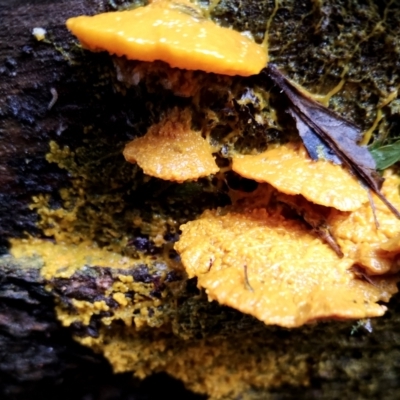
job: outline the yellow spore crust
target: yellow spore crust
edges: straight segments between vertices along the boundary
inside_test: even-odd
[[[68,29],[78,38],[84,47],[92,51],[107,51],[118,56],[125,56],[129,59],[145,61],[161,60],[173,67],[191,70],[201,70],[220,74],[249,76],[260,72],[267,62],[267,54],[265,49],[248,38],[231,29],[218,26],[214,22],[204,19],[194,5],[187,1],[158,1],[134,10],[105,13],[94,16],[81,16],[68,19],[67,24]]]
[[[95,265],[101,267],[112,267],[120,269],[128,268],[131,265],[128,258],[118,253],[108,251],[100,248],[95,243],[81,243],[77,244],[59,243],[54,243],[50,241],[34,238],[26,239],[11,239],[10,241],[12,246],[10,252],[16,259],[38,257],[42,260],[43,266],[41,269],[41,274],[45,279],[50,280],[54,278],[68,278],[79,269],[86,265]]]
[[[344,211],[351,211],[355,210],[368,201],[368,196],[366,191],[354,177],[346,170],[340,166],[324,160],[313,161],[307,154],[303,145],[295,143],[288,143],[255,155],[234,156],[231,168],[241,176],[261,182],[267,182],[285,194],[294,195],[301,194],[308,200],[314,203]]]
[[[373,195],[373,199],[375,206],[377,219],[379,223],[379,229],[376,228],[372,209],[369,203],[364,204],[361,208],[351,213],[345,213],[333,210],[327,221],[330,226],[332,232],[345,255],[353,259],[360,266],[364,267],[367,273],[372,275],[390,273],[397,273],[400,269],[400,222],[382,202],[377,196]],[[384,175],[385,179],[382,189],[383,195],[398,209],[400,209],[400,177],[390,170],[387,170]]]
[[[200,132],[193,131],[190,126],[190,114],[174,111],[159,123],[152,126],[143,137],[138,138],[127,144],[123,152],[125,159],[129,162],[133,163],[137,162],[146,174],[162,179],[167,180],[182,182],[186,180],[194,180],[215,173],[219,170],[212,155],[212,149],[208,142],[201,136]]]
[[[305,386],[309,384],[309,368],[306,356],[302,353],[294,355],[285,353],[283,349],[265,343],[267,334],[254,336],[232,332],[232,336],[229,341],[225,336],[192,340],[185,340],[171,334],[167,337],[155,329],[139,333],[134,329],[125,327],[119,328],[114,326],[112,330],[108,327],[101,329],[100,336],[96,338],[92,337],[75,338],[81,343],[92,348],[95,352],[104,354],[112,366],[115,373],[133,372],[135,376],[141,379],[158,372],[164,372],[184,382],[186,387],[198,393],[207,394],[207,399],[232,399],[241,398],[244,392],[262,388],[272,388],[287,385]]]
[[[305,227],[296,221],[286,219],[277,213],[269,214],[264,208],[240,212],[206,211],[201,218],[181,226],[182,236],[175,246],[181,258],[189,277],[198,276],[198,286],[205,288],[209,298],[252,315],[267,324],[274,324],[286,327],[296,327],[313,320],[324,318],[365,318],[383,315],[386,308],[375,303],[380,300],[388,300],[397,290],[395,281],[376,279],[373,284],[354,278],[353,273],[349,271],[354,261],[346,257],[341,259],[326,245],[307,231]]]

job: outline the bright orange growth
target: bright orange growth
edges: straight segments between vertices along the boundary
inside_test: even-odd
[[[143,137],[138,138],[127,144],[123,152],[125,159],[129,162],[133,163],[137,162],[146,174],[166,180],[182,182],[186,180],[195,180],[201,177],[216,173],[219,169],[212,155],[212,149],[208,142],[201,136],[200,132],[192,131],[190,125],[190,113],[179,113],[176,109],[160,122],[160,123],[153,125]]]
[[[163,0],[151,3],[147,6],[128,11],[113,12],[100,14],[92,17],[88,16],[83,16],[72,18],[67,21],[67,27],[79,39],[83,46],[92,51],[107,51],[118,56],[125,56],[129,59],[148,61],[162,60],[172,67],[191,70],[201,70],[220,74],[249,76],[260,72],[267,62],[267,54],[264,48],[234,30],[218,26],[214,22],[204,19],[195,6],[186,0],[170,1]]]
[[[262,153],[255,155],[238,156],[233,158],[232,169],[242,176],[260,182],[267,182],[283,193],[291,195],[301,194],[308,200],[314,203],[335,208],[342,211],[352,211],[357,209],[364,203],[368,202],[368,196],[366,191],[354,177],[346,170],[340,166],[324,160],[314,161],[309,158],[303,145],[293,143],[289,143],[275,148],[269,149]]]
[[[333,210],[327,221],[331,228],[332,232],[345,255],[352,258],[358,265],[364,267],[368,274],[375,274],[394,273],[400,271],[400,222],[380,200],[374,194],[373,198],[376,210],[376,214],[380,229],[376,229],[372,209],[369,203],[364,204],[361,208],[351,213],[343,213]],[[385,181],[382,188],[382,192],[389,201],[398,209],[400,209],[400,177],[388,169],[384,175]]]
[[[386,308],[375,303],[381,300],[388,301],[391,295],[397,291],[395,279],[374,278],[373,284],[356,278],[350,270],[354,261],[346,257],[341,259],[326,245],[307,231],[305,227],[296,221],[287,219],[276,213],[271,215],[264,208],[241,212],[206,211],[201,218],[181,226],[182,236],[175,246],[190,277],[197,276],[199,286],[205,288],[209,298],[254,316],[267,324],[275,324],[287,327],[296,327],[313,320],[324,318],[365,318],[383,315]]]

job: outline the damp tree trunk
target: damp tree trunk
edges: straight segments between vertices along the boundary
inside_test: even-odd
[[[3,29],[0,35],[0,249],[2,256],[0,263],[0,398],[5,399],[79,399],[88,398],[143,399],[157,395],[152,378],[143,383],[133,379],[131,374],[114,376],[110,366],[104,358],[77,344],[72,338],[72,332],[62,328],[55,315],[53,295],[46,291],[37,265],[16,262],[8,255],[9,239],[22,237],[27,234],[41,236],[36,226],[37,218],[28,207],[33,195],[40,193],[55,193],[68,179],[67,174],[45,160],[50,140],[59,137],[71,121],[82,123],[88,108],[88,92],[82,104],[80,99],[82,93],[78,86],[68,87],[71,68],[62,49],[70,38],[63,24],[67,18],[79,14],[92,14],[106,10],[106,1],[94,0],[44,0],[22,1],[5,0],[0,2],[0,23]],[[158,386],[162,385],[178,395],[189,398],[192,393],[186,392],[182,384],[165,376],[159,375],[154,378]],[[46,39],[40,43],[32,34],[34,27],[46,28]],[[51,109],[48,104],[57,97],[62,100]],[[91,109],[89,120],[100,111]]]
[[[102,118],[105,125],[119,122],[125,117],[117,112],[112,115],[107,111],[111,104],[93,101],[99,89],[92,86],[88,76],[86,84],[74,78],[79,75],[85,76],[85,65],[71,65],[68,55],[72,40],[63,23],[68,17],[81,14],[93,14],[112,9],[114,2],[102,0],[31,0],[0,1],[0,19],[2,28],[0,36],[0,243],[2,256],[0,260],[0,398],[5,399],[27,399],[33,397],[42,399],[103,398],[100,393],[108,390],[115,399],[161,398],[153,389],[160,383],[174,392],[190,398],[180,384],[160,375],[154,378],[155,386],[148,381],[141,384],[128,375],[114,376],[106,359],[73,341],[74,328],[64,329],[55,317],[54,300],[61,292],[48,292],[39,271],[40,265],[27,261],[17,261],[8,254],[11,239],[29,235],[44,237],[37,225],[38,217],[29,206],[33,196],[40,194],[54,194],[70,180],[67,172],[47,162],[45,158],[51,139],[69,146],[68,139],[63,140],[63,132],[74,126],[88,125],[92,119]],[[400,323],[399,295],[388,304],[389,311],[385,317],[373,321],[371,325],[337,322],[308,329],[306,336],[302,331],[303,346],[308,349],[309,387],[303,388],[292,386],[278,387],[263,394],[265,398],[281,399],[302,398],[336,399],[344,395],[348,397],[392,399],[400,398]],[[92,277],[80,276],[79,281],[62,282],[72,297],[86,296],[89,287],[93,295],[104,293],[104,287]],[[296,340],[296,331],[279,330],[275,334],[277,347],[281,338]],[[31,34],[35,26],[46,29],[45,40],[39,41]],[[105,283],[111,286],[113,278],[112,270]],[[97,56],[97,61],[107,63],[107,57]]]

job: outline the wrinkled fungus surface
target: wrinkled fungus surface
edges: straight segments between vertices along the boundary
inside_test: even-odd
[[[188,114],[174,111],[159,123],[152,126],[144,136],[136,139],[126,145],[123,153],[126,160],[133,163],[137,162],[146,174],[166,180],[182,182],[186,180],[194,180],[217,172],[218,168],[212,155],[212,149],[208,142],[201,136],[200,132],[193,131],[190,126],[190,119]]]
[[[194,5],[187,1],[180,0],[176,2],[164,1],[155,1],[147,6],[128,11],[121,11],[100,14],[92,17],[88,16],[83,16],[72,18],[67,21],[67,27],[80,41],[85,48],[94,51],[107,51],[118,56],[125,56],[129,59],[145,61],[152,61],[159,60],[167,62],[170,66],[190,70],[201,70],[220,74],[249,76],[260,72],[267,62],[267,54],[265,49],[248,38],[231,29],[218,26],[213,22],[205,19]]]
[[[344,213],[334,210],[328,219],[331,230],[342,250],[346,255],[354,259],[356,263],[366,269],[367,273],[372,275],[398,272],[400,269],[400,222],[381,201],[375,196],[373,196],[376,211],[376,216],[379,223],[379,229],[376,229],[373,213],[371,206],[367,203],[352,213]],[[382,192],[391,203],[398,209],[400,208],[400,195],[399,191],[400,183],[400,177],[388,169],[384,175],[385,181],[382,188]]]
[[[255,209],[238,211],[206,211],[201,218],[183,225],[181,238],[175,246],[190,277],[197,276],[199,286],[205,288],[209,298],[254,316],[267,324],[275,324],[287,327],[296,327],[314,320],[324,318],[365,318],[383,315],[386,308],[375,303],[380,300],[387,300],[397,291],[395,281],[377,279],[372,282],[357,279],[350,269],[354,263],[352,259],[345,257],[340,260],[333,250],[307,231],[298,221],[286,219],[278,213],[270,213],[265,209]]]
[[[242,176],[260,182],[267,182],[285,194],[294,195],[300,194],[313,203],[335,208],[342,211],[352,211],[357,209],[364,203],[368,202],[367,192],[360,184],[347,170],[340,166],[324,160],[313,161],[307,154],[303,145],[295,143],[290,143],[269,149],[262,153],[254,155],[237,156],[233,158],[232,169]]]

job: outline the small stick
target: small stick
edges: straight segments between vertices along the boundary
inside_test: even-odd
[[[375,204],[372,197],[371,192],[371,191],[367,189],[367,192],[369,201],[372,211],[375,224],[377,230],[379,230],[380,224],[379,226],[379,222],[377,218]]]
[[[376,287],[378,287],[378,285],[367,275],[363,269],[356,265],[355,265],[350,269],[356,276],[357,277],[363,279],[372,285]]]
[[[55,88],[51,88],[50,91],[52,95],[52,98],[49,104],[48,105],[47,109],[49,110],[54,106],[58,99],[58,93]]]
[[[330,231],[327,227],[320,226],[313,229],[311,230],[330,247],[335,251],[339,258],[343,258],[345,256],[344,255],[339,245],[336,241],[334,237],[332,235]]]
[[[245,283],[246,288],[251,291],[254,292],[254,291],[251,285],[250,284],[249,280],[248,275],[247,265],[245,263],[244,267],[244,271]]]
[[[396,217],[396,218],[400,219],[400,211],[396,209],[396,207],[390,203],[388,199],[379,191],[374,191],[375,193],[382,201],[388,208]]]

